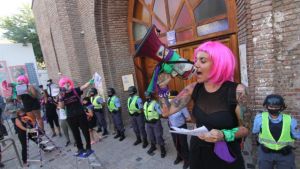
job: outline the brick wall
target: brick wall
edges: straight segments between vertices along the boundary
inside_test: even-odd
[[[133,61],[132,57],[129,52],[129,43],[127,26],[128,6],[128,1],[120,0],[103,0],[101,1],[95,1],[95,14],[96,26],[97,38],[100,50],[101,60],[102,60],[104,73],[106,80],[107,87],[113,87],[116,91],[117,95],[120,96],[121,100],[124,119],[128,119],[127,106],[127,100],[128,94],[123,91],[122,75],[135,74],[134,69]]]
[[[287,112],[291,112],[299,121],[299,97],[300,99],[299,88],[300,84],[299,75],[300,67],[298,66],[300,57],[298,48],[300,43],[299,38],[300,32],[297,28],[299,25],[300,16],[299,14],[300,2],[296,0],[289,0],[285,1],[275,0],[253,0],[247,1],[237,0],[238,14],[238,24],[239,30],[238,34],[239,44],[247,44],[247,56],[249,83],[249,91],[250,95],[249,100],[249,105],[251,117],[246,119],[253,119],[257,111],[263,110],[262,103],[265,96],[271,93],[277,93],[283,95],[288,106]],[[245,152],[254,158],[254,165],[256,160],[255,138],[247,138],[248,141],[247,146],[249,151],[253,147],[252,151]],[[251,160],[247,159],[245,160],[248,168],[254,167],[251,164]],[[300,158],[300,151],[296,150],[296,163]]]

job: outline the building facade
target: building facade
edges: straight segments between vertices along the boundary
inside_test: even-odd
[[[294,0],[170,0],[56,0],[40,1],[34,0],[32,6],[42,49],[50,78],[56,81],[61,77],[58,73],[72,77],[77,85],[83,84],[97,71],[103,79],[102,91],[109,87],[115,87],[117,94],[121,97],[123,112],[126,112],[126,102],[127,94],[124,90],[125,81],[121,79],[125,75],[133,75],[134,84],[138,87],[139,93],[143,94],[151,77],[152,72],[156,63],[148,58],[132,57],[135,47],[146,33],[147,28],[154,24],[160,29],[160,40],[176,51],[184,58],[192,59],[193,51],[200,43],[210,40],[219,40],[233,50],[238,62],[235,75],[235,81],[244,83],[249,88],[249,107],[245,118],[250,123],[257,112],[263,109],[262,102],[266,95],[276,93],[283,95],[288,106],[287,111],[293,114],[298,120],[300,109],[300,52],[299,48],[300,44],[300,0]],[[244,154],[246,158],[247,168],[253,168],[255,163],[253,147],[255,142],[250,135],[246,141]],[[183,81],[175,78],[170,87],[179,90],[194,79]],[[166,35],[172,31],[176,41],[170,44]],[[300,158],[300,152],[296,150],[298,162]]]

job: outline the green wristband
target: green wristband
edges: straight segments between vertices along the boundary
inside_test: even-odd
[[[228,129],[223,129],[222,131],[224,135],[224,138],[226,142],[231,142],[235,140],[235,134],[238,130],[238,128],[232,128],[234,129],[226,130]]]
[[[89,84],[94,84],[94,79],[90,79],[89,82]]]

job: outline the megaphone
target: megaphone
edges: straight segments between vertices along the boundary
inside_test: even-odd
[[[157,35],[158,31],[158,30],[155,25],[152,25],[149,29],[144,37],[140,43],[138,44],[134,57],[148,57],[155,60],[159,62],[156,66],[154,71],[152,77],[151,81],[147,89],[147,92],[152,93],[154,92],[157,82],[158,75],[163,72],[169,74],[173,77],[178,77],[182,79],[188,79],[191,77],[195,70],[192,62],[188,60],[183,58],[176,52],[172,49],[166,47],[159,39]]]

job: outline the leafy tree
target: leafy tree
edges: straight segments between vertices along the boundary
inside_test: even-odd
[[[21,8],[19,13],[11,16],[8,16],[0,18],[0,28],[1,28],[5,31],[2,36],[17,43],[22,43],[26,45],[27,42],[32,43],[33,48],[35,56],[37,61],[41,63],[43,62],[43,57],[35,25],[33,14],[31,10],[31,9],[30,5],[26,4],[24,4]]]

